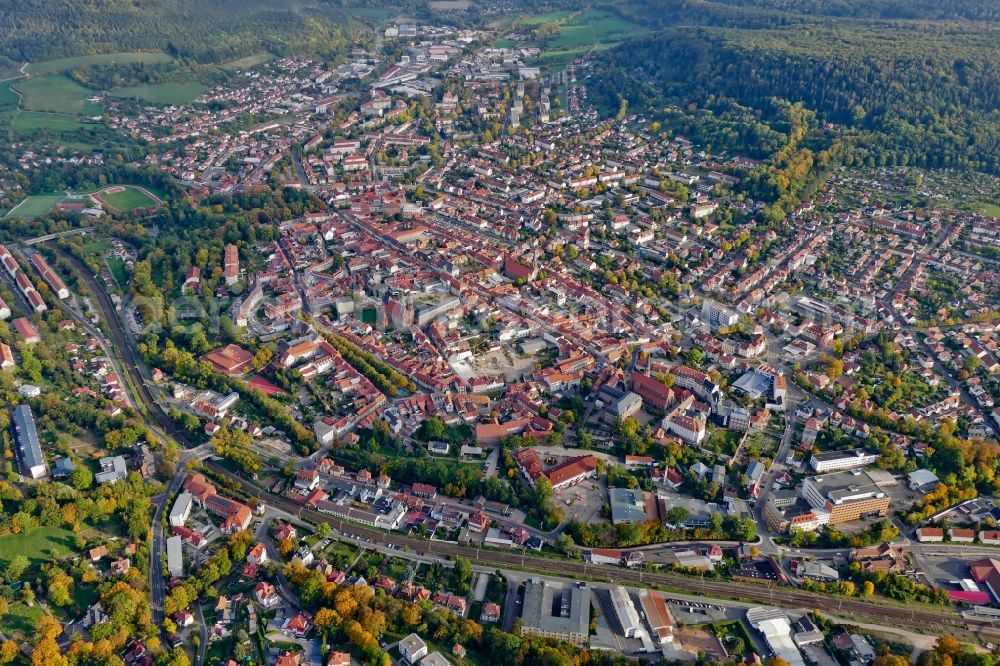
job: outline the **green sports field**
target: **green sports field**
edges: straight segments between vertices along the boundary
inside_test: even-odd
[[[120,191],[109,192],[111,188],[103,190],[94,194],[104,203],[118,211],[126,211],[158,205],[159,202],[155,200],[138,188],[130,186],[126,186]]]
[[[156,105],[181,105],[189,103],[207,90],[206,86],[197,82],[176,82],[126,87],[114,90],[110,94],[115,97],[122,98],[133,98]]]
[[[126,53],[102,54],[57,59],[30,64],[25,68],[28,74],[46,74],[70,71],[77,68],[94,65],[123,64],[136,63],[140,62],[150,64],[167,62],[172,61],[172,57],[164,53],[130,52]]]
[[[5,217],[35,217],[43,215],[49,212],[52,208],[63,200],[64,195],[44,195],[42,196],[29,196],[17,206],[7,213]]]

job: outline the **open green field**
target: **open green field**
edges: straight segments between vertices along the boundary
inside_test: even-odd
[[[493,48],[514,48],[518,46],[518,41],[508,38],[498,38],[493,43]]]
[[[99,104],[86,101],[95,93],[63,75],[45,75],[16,81],[13,85],[13,89],[23,94],[22,109],[32,111],[45,111],[73,115],[100,115],[102,108]]]
[[[596,46],[617,44],[628,38],[637,36],[646,32],[646,28],[626,20],[610,12],[598,10],[588,10],[560,26],[560,33],[558,37],[548,41],[545,45],[546,49],[555,51],[588,48]]]
[[[17,107],[19,99],[18,95],[10,89],[9,84],[5,83],[0,85],[0,126],[9,126],[17,112]]]
[[[110,93],[113,97],[124,98],[135,98],[155,105],[180,105],[189,103],[207,90],[206,86],[197,82],[174,82],[127,87],[114,90]]]
[[[63,72],[82,67],[94,65],[106,65],[116,63],[128,64],[141,62],[146,64],[169,62],[174,58],[164,53],[128,52],[127,53],[105,54],[83,56],[58,59],[29,64],[25,70],[30,74],[45,74]]]
[[[116,257],[112,257],[107,260],[108,267],[112,275],[120,287],[123,288],[127,285],[127,276],[125,263],[120,259]]]
[[[107,189],[96,193],[101,201],[119,211],[125,211],[157,205],[159,202],[155,200],[138,188],[131,186],[121,186],[125,188],[115,192],[109,192]]]
[[[14,118],[12,126],[15,131],[22,134],[29,134],[39,130],[46,129],[55,133],[75,131],[84,126],[77,118],[47,112],[21,111]]]
[[[574,10],[565,10],[561,11],[555,11],[524,18],[524,23],[528,25],[539,25],[555,21],[561,21],[566,19],[574,14]]]
[[[45,196],[30,196],[13,209],[7,213],[6,217],[33,217],[43,215],[47,213],[56,205],[62,201],[64,195],[47,195]],[[0,546],[0,558],[2,558],[2,546]],[[9,537],[0,538],[0,543],[5,539]]]
[[[995,217],[1000,217],[1000,205],[987,202],[984,202],[979,204],[975,207],[978,212],[983,215]]]
[[[88,255],[92,254],[103,255],[112,250],[113,246],[109,240],[100,240],[82,244],[82,251]]]
[[[11,559],[17,555],[25,555],[33,567],[51,559],[58,559],[75,552],[75,542],[76,536],[70,530],[58,527],[43,527],[25,533],[0,537],[0,569],[5,568]]]
[[[36,603],[30,608],[22,602],[10,603],[9,613],[0,620],[0,628],[8,635],[15,635],[23,639],[33,636],[38,623],[44,613],[40,605]]]
[[[270,61],[274,59],[274,55],[265,51],[260,53],[248,56],[227,62],[221,65],[222,69],[235,70],[251,68]]]

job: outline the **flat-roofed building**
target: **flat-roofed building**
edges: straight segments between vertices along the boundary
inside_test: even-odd
[[[814,453],[809,463],[813,470],[819,473],[824,473],[866,466],[874,463],[879,457],[878,453],[861,448],[844,451],[833,451]]]
[[[806,478],[803,482],[800,494],[817,514],[829,514],[824,524],[836,524],[856,520],[868,516],[884,517],[888,513],[890,498],[874,481],[868,474],[859,470],[838,472]]]
[[[427,645],[416,633],[412,633],[401,640],[398,645],[399,650],[402,657],[405,661],[411,664],[415,664],[428,654],[428,649]]]
[[[618,586],[610,589],[611,604],[625,637],[630,638],[634,638],[641,629],[641,621],[634,604],[627,590],[623,586]]]
[[[187,492],[182,492],[177,497],[173,505],[169,514],[169,522],[172,527],[180,527],[184,526],[190,515],[193,505],[194,498],[192,494]]]
[[[182,540],[180,536],[171,536],[166,541],[167,563],[168,574],[172,578],[180,578],[184,576],[182,546]]]
[[[530,579],[525,583],[525,590],[522,619],[522,633],[563,640],[578,645],[586,645],[589,638],[589,625],[591,598],[590,589],[583,583],[561,585],[553,582]]]
[[[641,489],[619,488],[610,488],[608,491],[612,522],[616,524],[625,523],[639,523],[647,520],[644,497],[644,493]]]

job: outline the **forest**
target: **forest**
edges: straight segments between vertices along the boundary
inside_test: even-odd
[[[662,27],[662,31],[627,43],[596,60],[592,88],[597,104],[612,114],[625,100],[631,110],[652,110],[677,130],[710,136],[722,131],[715,147],[761,154],[769,142],[765,126],[777,116],[783,102],[800,102],[840,134],[846,164],[897,165],[971,169],[997,173],[1000,163],[1000,26],[996,22],[1000,2],[876,2],[792,3],[785,0],[667,0],[675,11],[663,11],[663,4],[640,1],[616,6],[623,15]],[[728,119],[742,120],[756,116],[757,122],[737,131]]]
[[[203,62],[221,62],[264,51],[280,55],[303,53],[334,55],[345,51],[361,27],[349,9],[332,2],[299,3],[261,0],[216,0],[209,2],[194,0],[158,0],[152,3],[121,0],[15,0],[0,4],[0,66],[7,60],[18,63],[89,54],[135,51],[163,51],[176,57],[193,59]]]

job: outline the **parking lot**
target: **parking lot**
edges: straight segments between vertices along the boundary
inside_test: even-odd
[[[600,515],[601,506],[607,502],[607,489],[605,480],[589,479],[579,484],[563,491],[554,498],[559,504],[567,519],[576,519],[588,524],[601,520]]]

